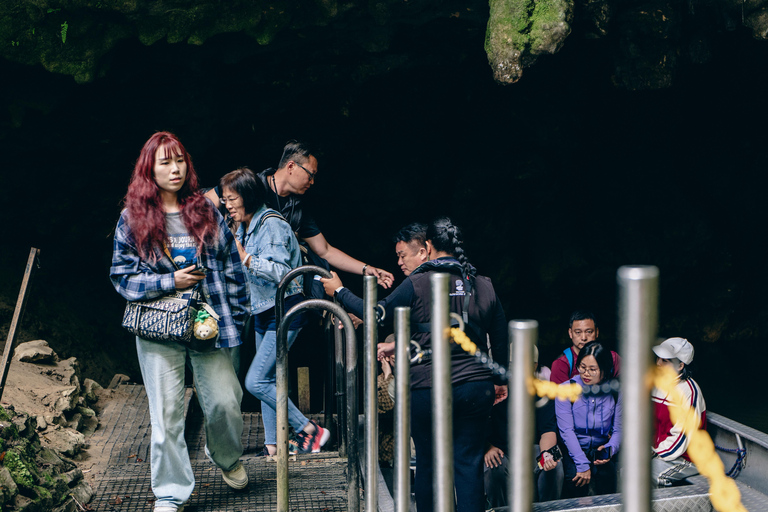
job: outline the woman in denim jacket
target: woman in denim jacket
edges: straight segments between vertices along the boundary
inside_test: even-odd
[[[220,184],[222,192],[221,200],[225,205],[233,221],[239,223],[236,239],[241,258],[248,278],[251,297],[251,312],[254,318],[256,354],[245,377],[245,388],[261,401],[262,418],[265,432],[265,455],[276,454],[276,335],[275,308],[276,293],[279,283],[289,271],[301,265],[300,246],[287,221],[276,211],[266,207],[264,186],[249,168],[240,168],[222,177]],[[318,452],[330,436],[329,431],[303,415],[289,399],[288,404],[288,419],[298,438],[298,448],[301,453]],[[285,294],[286,310],[302,300],[302,281],[300,277],[290,283]],[[289,327],[287,341],[289,349],[304,324],[301,314]]]
[[[558,428],[566,449],[564,453],[564,485],[562,497],[567,498],[586,496],[592,486],[595,494],[607,494],[616,492],[617,472],[615,458],[620,448],[622,429],[621,419],[622,407],[621,393],[604,392],[599,394],[581,395],[573,404],[566,400],[557,400],[555,405]],[[595,341],[584,345],[575,363],[580,374],[569,381],[584,386],[591,386],[603,384],[612,379],[614,370],[611,352],[603,347],[599,342]]]

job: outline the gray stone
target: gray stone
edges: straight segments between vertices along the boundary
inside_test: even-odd
[[[97,402],[98,398],[97,392],[103,389],[101,385],[97,382],[91,379],[86,378],[83,383],[82,391],[85,398],[88,404],[93,404]]]
[[[78,508],[74,500],[71,497],[66,500],[64,504],[52,510],[52,512],[77,512]]]
[[[85,417],[80,431],[87,437],[91,436],[97,429],[99,425],[99,421],[98,417],[95,416],[91,417]]]
[[[754,38],[764,40],[768,39],[768,7],[755,11],[744,19],[744,25],[751,29]]]
[[[12,420],[12,421],[18,432],[21,437],[29,438],[35,430],[36,426],[36,422],[34,417],[31,417],[23,413],[18,413]]]
[[[7,503],[13,500],[18,492],[18,488],[7,468],[3,467],[0,467],[0,503]]]
[[[37,426],[37,430],[41,431],[46,429],[48,425],[48,423],[43,415],[37,415],[36,418]]]
[[[87,407],[78,406],[76,409],[77,413],[78,413],[85,417],[94,417],[97,415],[96,414],[94,410]]]
[[[117,374],[113,376],[113,377],[107,389],[116,389],[120,384],[130,382],[130,377],[126,375],[122,374]]]
[[[61,475],[62,480],[70,487],[78,483],[83,477],[83,473],[78,467],[72,470],[65,473]]]
[[[82,430],[83,419],[83,415],[79,413],[75,413],[72,417],[67,423],[67,427],[78,431]]]
[[[93,495],[93,490],[86,480],[82,480],[72,489],[70,494],[81,504],[88,503],[92,499]]]
[[[61,428],[59,427],[54,430],[49,430],[41,435],[41,440],[46,446],[67,456],[72,457],[82,450],[85,444],[85,436],[78,431],[67,428]]]
[[[68,463],[63,460],[56,451],[46,447],[41,447],[41,448],[36,457],[39,464],[46,464],[55,467],[57,472],[65,471],[68,467]]]
[[[57,355],[48,345],[47,341],[43,340],[37,340],[19,344],[16,348],[14,354],[14,359],[18,361],[40,364],[54,364],[59,360]]]
[[[79,398],[78,391],[78,387],[75,386],[62,389],[57,391],[58,398],[56,398],[52,406],[55,413],[62,414],[66,412],[74,410],[74,409],[77,404],[77,399]]]

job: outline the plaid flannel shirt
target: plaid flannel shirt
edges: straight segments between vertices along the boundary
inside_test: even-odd
[[[216,212],[219,223],[217,243],[203,247],[203,252],[200,256],[202,263],[210,270],[203,281],[203,287],[209,302],[219,316],[220,337],[216,347],[233,347],[241,344],[240,334],[250,309],[249,296],[246,279],[234,238],[221,215]],[[154,265],[140,257],[127,221],[127,211],[123,210],[118,221],[114,238],[112,264],[110,271],[110,278],[117,292],[129,301],[139,301],[153,299],[175,291],[175,283],[173,273],[177,269],[161,249],[156,249],[158,258]]]

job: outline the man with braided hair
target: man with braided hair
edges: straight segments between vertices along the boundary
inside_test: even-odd
[[[411,306],[412,338],[424,349],[431,349],[431,288],[429,275],[434,272],[451,273],[449,296],[450,310],[464,317],[467,334],[479,347],[486,347],[489,338],[494,357],[501,362],[508,361],[507,328],[504,313],[490,279],[476,274],[475,268],[468,262],[463,249],[460,230],[446,217],[438,219],[428,227],[426,235],[429,260],[419,266],[387,297],[378,303],[387,310],[386,319],[394,318],[394,309],[399,306]],[[458,511],[484,512],[483,456],[485,448],[486,421],[493,405],[507,397],[506,382],[500,381],[495,386],[492,371],[454,344],[451,348],[451,375],[453,395],[453,439],[455,480],[460,483],[455,489]],[[420,363],[411,366],[411,432],[416,450],[416,501],[419,512],[430,512],[433,508],[432,469],[431,359],[427,358]],[[322,279],[326,293],[335,295],[343,307],[358,316],[363,316],[363,301],[343,286],[336,274],[330,279]],[[379,358],[393,354],[393,350],[379,348]]]

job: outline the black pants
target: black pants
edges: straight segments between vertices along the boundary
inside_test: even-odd
[[[457,503],[456,512],[483,512],[485,508],[483,470],[483,457],[486,441],[487,421],[495,396],[494,387],[491,381],[460,383],[453,387],[453,428],[454,478]],[[431,389],[419,389],[412,392],[411,409],[411,433],[416,451],[416,463],[415,490],[418,512],[431,512],[433,508],[432,428],[431,397]]]
[[[576,487],[572,480],[575,476],[577,472],[575,463],[569,454],[567,448],[563,450],[564,480],[562,498],[570,498],[581,497],[589,495],[599,495],[615,493],[617,489],[617,469],[614,456],[606,464],[598,465],[590,464],[591,476],[590,484],[580,487]]]

